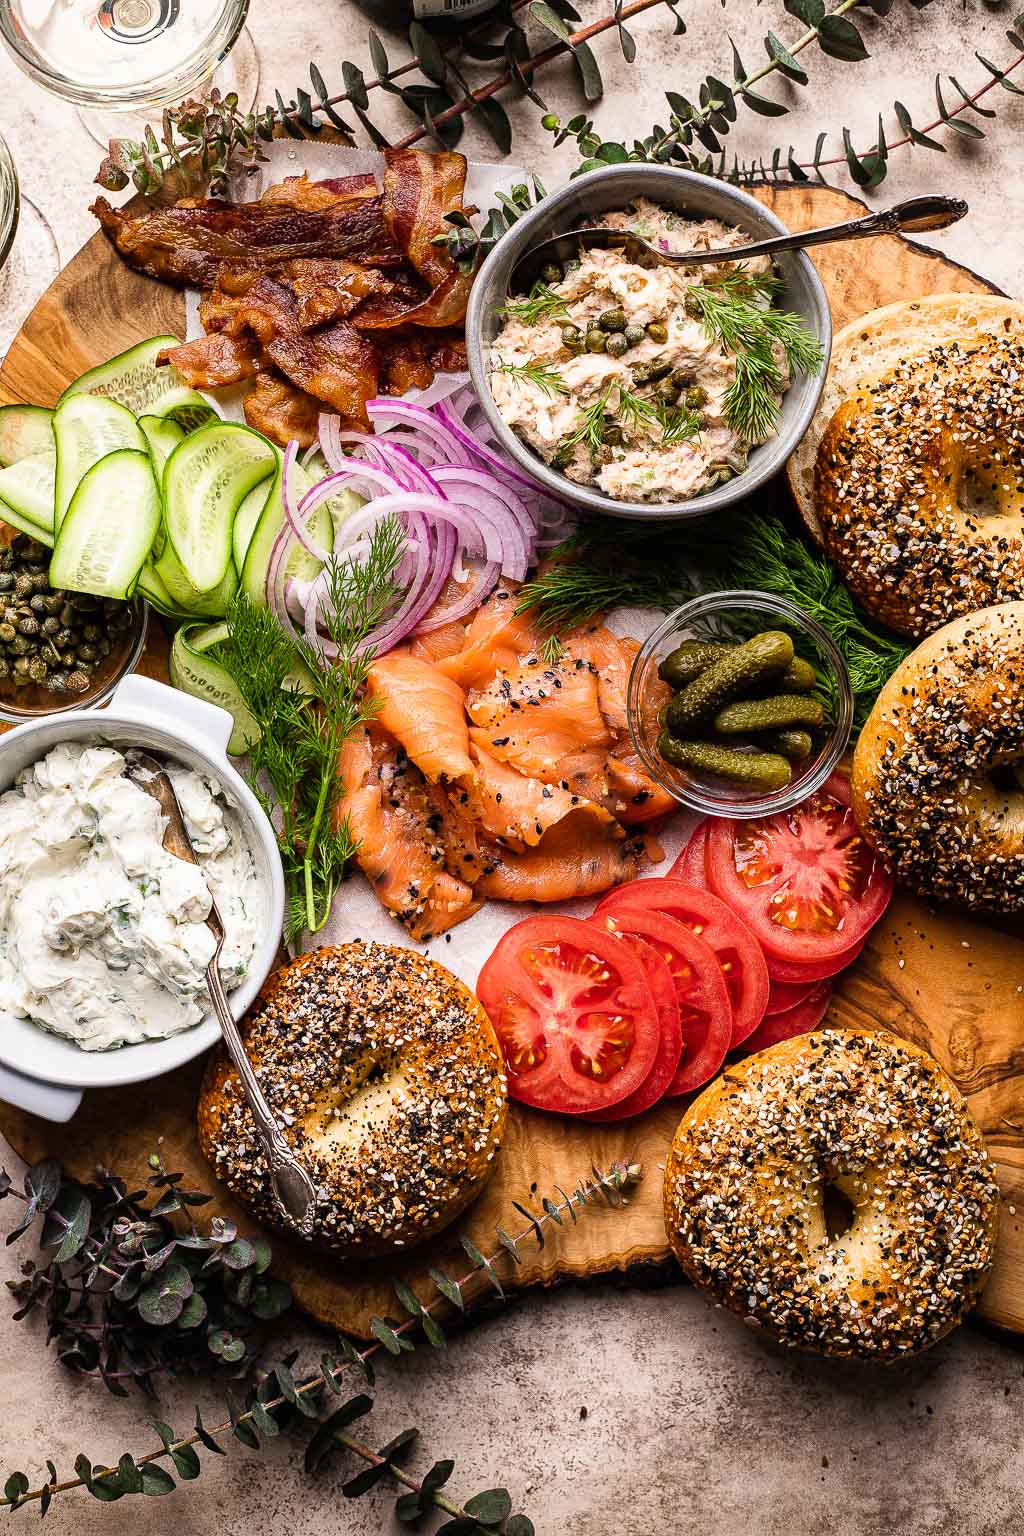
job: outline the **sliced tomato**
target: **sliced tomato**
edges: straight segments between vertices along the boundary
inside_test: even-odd
[[[766,1008],[766,1017],[783,1012],[798,1005],[819,986],[819,982],[815,981],[791,982],[779,981],[772,979],[770,986],[768,1002]]]
[[[654,1105],[668,1090],[679,1067],[683,1044],[680,1003],[673,974],[667,962],[652,945],[626,929],[614,925],[612,920],[606,920],[602,926],[634,951],[641,964],[657,1008],[660,1027],[659,1047],[651,1070],[642,1084],[625,1099],[607,1109],[585,1113],[581,1118],[601,1122],[611,1122],[638,1115]],[[591,922],[601,923],[601,919],[591,918]]]
[[[836,956],[824,960],[801,962],[784,960],[772,955],[764,956],[772,983],[810,983],[835,976],[847,968],[860,954],[866,945],[868,936],[866,935],[850,949]]]
[[[675,879],[656,877],[634,881],[617,887],[602,899],[596,912],[617,911],[624,906],[640,907],[659,912],[679,922],[711,946],[719,959],[732,1009],[732,1037],[729,1048],[737,1047],[757,1026],[763,1017],[768,995],[769,979],[762,950],[743,922],[718,898],[708,891]]]
[[[535,916],[522,921],[504,935],[480,973],[476,992],[496,1031],[504,1053],[511,1097],[539,1108],[570,1113],[608,1108],[631,1095],[648,1076],[658,1051],[660,1036],[659,1015],[640,962],[630,948],[596,925],[561,916]]]
[[[667,878],[677,879],[701,887],[706,886],[705,865],[705,853],[709,820],[707,817],[698,824],[687,843],[667,873]]]
[[[822,983],[801,1002],[785,1011],[767,1016],[760,1026],[746,1042],[745,1049],[751,1052],[756,1052],[795,1036],[811,1032],[820,1024],[827,1010],[832,994],[832,986],[827,981]]]
[[[847,780],[835,776],[820,790],[786,812],[764,818],[730,821],[715,819],[708,832],[706,867],[709,887],[742,917],[768,956],[803,965],[834,960],[859,944],[884,912],[892,893],[892,880],[861,835],[851,810]]]
[[[712,1078],[723,1063],[732,1039],[732,1009],[722,968],[714,949],[685,925],[657,911],[623,905],[608,911],[598,910],[590,920],[625,939],[640,937],[666,962],[676,988],[682,1031],[682,1052],[665,1095],[671,1097],[694,1091]]]

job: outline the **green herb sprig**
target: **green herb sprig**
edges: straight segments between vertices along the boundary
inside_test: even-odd
[[[126,1451],[115,1464],[93,1461],[83,1453],[75,1457],[74,1476],[60,1479],[54,1461],[47,1460],[48,1481],[35,1487],[21,1469],[6,1475],[0,1506],[15,1510],[36,1500],[45,1517],[55,1496],[83,1487],[97,1500],[107,1503],[135,1494],[158,1496],[174,1491],[177,1482],[197,1479],[203,1467],[198,1448],[224,1455],[220,1440],[230,1434],[254,1452],[289,1427],[309,1429],[304,1468],[314,1475],[339,1454],[349,1452],[365,1465],[341,1487],[346,1498],[360,1497],[389,1478],[405,1488],[394,1510],[400,1522],[413,1524],[439,1510],[451,1518],[438,1530],[454,1536],[535,1536],[532,1520],[512,1511],[512,1500],[504,1488],[488,1488],[460,1502],[447,1490],[455,1462],[441,1459],[418,1477],[404,1466],[417,1440],[417,1430],[409,1427],[377,1450],[357,1439],[351,1427],[373,1409],[374,1356],[401,1357],[414,1351],[418,1334],[439,1351],[446,1342],[439,1316],[463,1312],[484,1288],[504,1300],[501,1267],[522,1264],[524,1247],[530,1242],[543,1249],[551,1226],[575,1225],[593,1207],[621,1209],[644,1172],[639,1164],[614,1163],[602,1171],[596,1168],[573,1189],[539,1201],[539,1211],[513,1201],[525,1224],[517,1233],[495,1228],[497,1246],[486,1255],[465,1235],[461,1244],[471,1267],[458,1278],[432,1269],[433,1296],[422,1302],[401,1280],[394,1285],[401,1320],[371,1319],[372,1343],[359,1347],[341,1335],[336,1352],[322,1354],[318,1371],[297,1381],[293,1373],[294,1353],[271,1365],[240,1398],[228,1394],[226,1420],[208,1425],[197,1408],[193,1432],[181,1435],[165,1422],[153,1420],[160,1446],[139,1456]],[[30,1169],[20,1194],[6,1173],[0,1173],[0,1199],[9,1194],[24,1200],[26,1208],[14,1237],[42,1218],[41,1241],[45,1247],[65,1246],[82,1221],[66,1215],[65,1188],[79,1198],[79,1187],[64,1180],[58,1165],[47,1162]],[[354,1370],[365,1388],[345,1401],[343,1380]],[[189,1249],[187,1234],[180,1236],[177,1246]],[[164,1179],[176,1188],[177,1174]],[[102,1263],[87,1254],[84,1262]]]
[[[510,377],[514,383],[529,382],[554,398],[568,394],[568,386],[555,369],[540,362],[532,361],[524,364],[518,364],[503,362],[496,365],[493,371]]]
[[[741,266],[713,283],[689,286],[687,293],[687,311],[699,320],[706,333],[735,356],[735,375],[725,395],[724,410],[730,425],[745,442],[759,443],[776,429],[785,382],[775,349],[781,347],[790,373],[817,374],[824,365],[824,348],[798,315],[773,307],[770,301],[781,285],[770,274],[751,275]]]
[[[334,828],[334,814],[341,791],[337,766],[341,746],[374,710],[363,689],[374,656],[364,645],[395,599],[394,575],[405,543],[398,521],[389,517],[375,527],[366,561],[332,561],[328,568],[328,589],[322,609],[336,658],[294,633],[286,634],[273,612],[243,595],[233,602],[228,616],[230,638],[215,654],[231,674],[262,734],[250,748],[250,784],[276,825],[287,889],[285,939],[292,940],[304,929],[319,933],[329,917],[333,896],[356,849],[347,821]]]
[[[564,297],[542,282],[537,282],[527,297],[508,301],[500,312],[503,317],[517,321],[527,326],[534,326],[544,321],[553,320],[569,322],[571,318]]]

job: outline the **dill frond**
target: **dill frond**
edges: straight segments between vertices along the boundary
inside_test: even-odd
[[[527,298],[508,301],[499,312],[502,317],[518,321],[527,326],[533,326],[542,321],[555,320],[570,322],[571,318],[564,298],[543,282],[536,282]]]
[[[562,396],[568,393],[568,386],[554,368],[539,362],[530,362],[523,364],[503,363],[497,365],[493,371],[509,376],[515,384],[528,381],[552,396]]]

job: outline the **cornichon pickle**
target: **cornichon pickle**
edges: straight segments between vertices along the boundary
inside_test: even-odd
[[[791,766],[784,756],[765,752],[746,752],[704,741],[679,740],[664,730],[658,738],[658,751],[667,762],[685,769],[713,774],[737,784],[768,791],[784,788],[791,780]]]
[[[796,656],[778,680],[780,688],[784,693],[807,693],[812,691],[817,681],[815,669],[809,662],[800,657]]]
[[[693,726],[707,719],[729,701],[748,691],[766,676],[783,672],[793,659],[793,642],[784,632],[767,631],[732,649],[709,666],[674,698],[668,708],[666,719],[669,729],[678,737],[688,737]],[[766,729],[776,725],[804,724],[800,719],[770,722]]]
[[[714,662],[736,647],[719,642],[709,641],[689,640],[681,643],[675,650],[665,657],[659,666],[658,673],[661,679],[677,689],[684,687]]]
[[[791,728],[777,731],[764,738],[763,745],[765,750],[779,753],[792,762],[801,762],[809,756],[813,745],[813,738],[807,730]]]
[[[719,733],[731,736],[792,727],[820,728],[823,724],[824,712],[821,701],[807,695],[782,694],[760,699],[741,699],[724,705],[714,716],[714,727]],[[671,726],[671,705],[668,719]]]

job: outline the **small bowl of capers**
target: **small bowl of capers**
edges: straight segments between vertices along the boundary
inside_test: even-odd
[[[140,598],[128,602],[54,589],[48,581],[50,549],[21,533],[0,544],[0,719],[16,722],[106,701],[122,677],[135,669],[145,646],[148,624],[148,607]]]
[[[796,604],[763,592],[738,590],[704,595],[678,608],[647,638],[633,662],[627,692],[627,716],[633,744],[651,776],[681,803],[706,815],[744,818],[784,811],[816,791],[837,767],[848,744],[853,718],[853,697],[846,663],[828,633]]]

